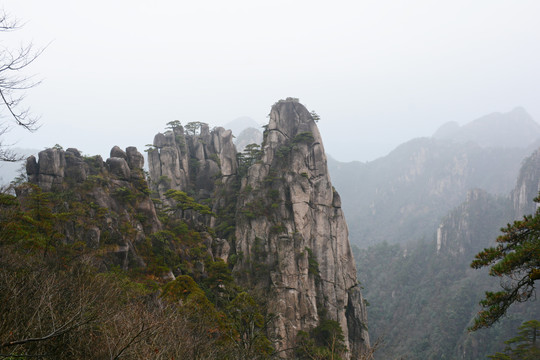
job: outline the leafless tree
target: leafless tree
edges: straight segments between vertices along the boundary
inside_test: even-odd
[[[86,257],[66,265],[60,264],[54,259],[45,259],[41,256],[21,255],[9,247],[0,245],[0,359],[32,358],[49,359],[102,359],[111,360],[130,359],[137,360],[150,359],[163,360],[170,359],[183,360],[240,359],[234,353],[235,348],[224,340],[218,323],[219,312],[196,301],[187,301],[182,304],[174,304],[144,290],[114,273],[96,273],[91,265],[92,259]]]
[[[0,41],[0,104],[3,108],[0,111],[0,116],[6,119],[4,122],[0,123],[0,161],[7,161],[12,162],[22,160],[2,139],[13,123],[14,124],[32,132],[38,129],[38,118],[30,112],[30,108],[25,106],[23,101],[27,90],[41,83],[32,76],[24,74],[24,70],[38,58],[45,48],[36,50],[32,43],[26,44],[14,49],[4,45]],[[0,13],[0,33],[7,33],[20,29],[22,25],[18,21],[13,19],[2,10]]]
[[[373,344],[360,354],[359,360],[372,360],[374,359],[374,355],[377,350],[384,346],[384,342],[382,338],[378,338],[375,342],[374,344]]]

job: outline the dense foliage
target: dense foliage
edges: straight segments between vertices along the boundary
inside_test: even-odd
[[[138,203],[148,196],[147,188],[126,182],[113,181],[104,174],[90,176],[87,181],[66,187],[66,191],[44,192],[36,186],[25,183],[18,187],[19,197],[0,193],[0,302],[6,311],[0,311],[0,357],[31,357],[58,359],[269,359],[274,351],[266,334],[267,317],[262,303],[235,283],[228,265],[221,260],[213,258],[207,244],[212,229],[196,228],[173,214],[177,209],[208,213],[209,209],[182,193],[171,193],[169,199],[173,207],[162,214],[163,228],[140,239],[141,229],[151,229],[148,219],[136,210]],[[111,197],[111,208],[100,207],[90,200],[97,192]],[[102,235],[97,245],[81,235],[94,229]],[[125,241],[132,245],[127,263],[119,251]]]
[[[310,332],[300,331],[297,337],[298,346],[295,354],[297,359],[314,360],[342,360],[347,350],[344,337],[343,332],[338,322],[328,319],[323,317],[317,327],[313,328]]]

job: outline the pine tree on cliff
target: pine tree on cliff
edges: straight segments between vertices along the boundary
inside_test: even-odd
[[[499,352],[494,355],[489,356],[490,359],[499,360],[511,360],[513,359],[528,360],[540,359],[540,348],[538,343],[540,335],[540,321],[535,320],[531,320],[523,323],[519,328],[518,336],[505,341],[506,347],[502,353]]]
[[[501,278],[502,291],[492,292],[486,292],[485,297],[480,303],[484,309],[478,313],[474,325],[469,329],[473,331],[485,327],[489,327],[499,320],[514,302],[525,302],[536,294],[535,283],[540,277],[540,207],[534,215],[527,215],[521,220],[515,222],[500,230],[504,233],[497,238],[498,246],[485,249],[476,255],[471,267],[477,269],[491,265],[489,275]],[[540,204],[540,196],[533,200]]]

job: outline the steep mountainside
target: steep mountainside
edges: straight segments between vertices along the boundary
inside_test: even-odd
[[[350,225],[352,242],[363,247],[384,241],[391,243],[404,243],[408,241],[431,236],[435,233],[440,219],[450,210],[465,200],[468,190],[476,188],[482,188],[493,194],[507,194],[514,185],[521,161],[532,152],[533,148],[484,148],[472,143],[458,143],[446,140],[419,138],[401,145],[388,155],[368,163],[340,163],[336,161],[329,161],[330,171],[335,185],[345,199],[343,206]]]
[[[294,357],[294,348],[300,334],[309,332],[326,321],[333,321],[342,329],[344,345],[350,349],[346,358],[355,358],[369,346],[366,313],[361,294],[356,282],[356,270],[348,239],[347,227],[341,208],[341,202],[329,179],[325,153],[317,127],[310,113],[295,99],[280,100],[272,107],[269,124],[265,133],[262,148],[243,155],[239,164],[231,133],[219,127],[209,131],[207,124],[199,124],[201,131],[186,135],[183,127],[178,124],[166,133],[156,135],[153,146],[149,151],[150,174],[153,181],[151,186],[164,204],[168,203],[167,193],[171,190],[179,190],[193,195],[199,201],[208,204],[218,216],[209,223],[215,225],[217,238],[212,248],[219,249],[220,257],[234,265],[233,272],[240,283],[260,294],[267,302],[268,312],[275,315],[269,325],[269,334],[281,356]]]
[[[351,226],[351,241],[363,247],[384,241],[403,244],[409,241],[433,235],[441,218],[450,210],[464,201],[468,191],[475,188],[481,188],[493,194],[507,194],[513,187],[521,161],[537,147],[540,136],[540,126],[520,107],[506,114],[494,113],[473,121],[460,127],[455,123],[444,124],[431,138],[415,139],[401,145],[386,156],[369,163],[340,163],[331,159],[329,166],[336,186],[346,200],[343,205]]]
[[[482,190],[473,190],[468,193],[465,202],[448,213],[440,223],[436,235],[425,240],[411,243],[404,246],[380,244],[356,252],[359,268],[359,276],[365,289],[364,293],[370,304],[370,337],[375,338],[382,337],[386,344],[377,355],[378,359],[395,359],[404,357],[417,359],[478,359],[501,350],[504,346],[503,341],[512,336],[515,330],[523,321],[540,317],[540,307],[537,302],[514,305],[508,316],[492,328],[469,334],[467,329],[479,308],[478,302],[483,298],[484,291],[498,289],[499,280],[488,276],[487,271],[472,270],[469,265],[475,254],[484,248],[494,245],[500,228],[520,214],[525,204],[532,205],[532,199],[525,202],[516,201],[520,189],[536,187],[539,182],[537,152],[525,160],[519,174],[515,189],[510,197],[495,197]]]
[[[44,357],[59,359],[97,359],[116,358],[143,359],[270,359],[275,351],[265,332],[269,317],[263,313],[262,305],[233,279],[230,266],[220,259],[219,245],[224,245],[214,234],[214,230],[205,225],[207,218],[214,216],[208,207],[181,192],[165,195],[168,205],[151,198],[143,170],[143,157],[133,146],[123,150],[115,146],[106,162],[100,156],[88,157],[73,148],[65,150],[57,147],[40,152],[37,159],[31,156],[26,163],[29,183],[21,181],[15,188],[17,195],[0,192],[0,300],[10,312],[3,311],[0,323],[0,347],[6,357]]]
[[[261,158],[248,169],[247,177],[243,179],[238,205],[236,244],[237,253],[243,255],[235,267],[235,272],[255,286],[262,286],[270,300],[269,309],[276,314],[274,329],[280,349],[291,349],[298,331],[314,328],[324,316],[339,322],[354,359],[369,343],[365,327],[367,323],[365,310],[355,276],[355,266],[349,244],[347,227],[341,208],[341,199],[330,182],[324,149],[318,129],[309,111],[295,100],[278,101],[271,109],[269,124],[265,134]],[[256,273],[255,263],[262,264],[267,273]]]
[[[278,101],[272,108],[262,147],[248,147],[245,153],[237,153],[231,131],[219,127],[210,130],[207,124],[196,122],[182,126],[178,120],[168,123],[168,131],[157,134],[148,150],[149,184],[143,171],[144,157],[133,146],[123,150],[115,146],[105,162],[100,156],[86,157],[73,147],[65,150],[58,146],[27,158],[26,167],[29,182],[16,186],[17,196],[0,193],[0,245],[9,256],[15,257],[19,247],[49,255],[52,264],[64,258],[91,259],[91,278],[100,278],[99,271],[118,271],[111,278],[130,276],[140,282],[135,286],[148,297],[147,316],[162,323],[162,310],[169,307],[178,330],[184,325],[184,331],[209,355],[197,355],[200,347],[183,344],[190,352],[178,357],[178,348],[171,344],[155,349],[163,358],[224,358],[228,359],[309,358],[316,354],[331,358],[358,359],[369,347],[366,308],[359,287],[340,197],[331,184],[320,134],[310,112],[294,98]],[[143,335],[147,339],[153,336],[144,319],[136,319]],[[140,296],[133,299],[137,306],[145,301]],[[96,326],[101,327],[109,321],[105,317]],[[221,357],[214,354],[223,350]]]

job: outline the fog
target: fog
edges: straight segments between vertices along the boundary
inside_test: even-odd
[[[540,120],[540,21],[540,2],[484,0],[470,1],[263,1],[150,1],[126,0],[81,2],[69,1],[8,0],[3,2],[4,11],[26,23],[20,31],[2,34],[4,44],[33,42],[36,47],[47,47],[39,59],[27,70],[43,81],[39,86],[28,91],[26,101],[41,118],[41,129],[32,134],[14,129],[5,141],[21,147],[42,149],[58,143],[64,147],[77,147],[86,154],[107,154],[112,145],[144,147],[170,120],[199,121],[220,125],[242,116],[248,116],[259,122],[264,122],[272,104],[281,98],[294,97],[321,116],[320,127],[327,153],[341,161],[369,161],[384,155],[402,142],[418,136],[429,136],[446,121],[456,121],[462,124],[492,112],[505,112],[522,105],[536,120]]]

